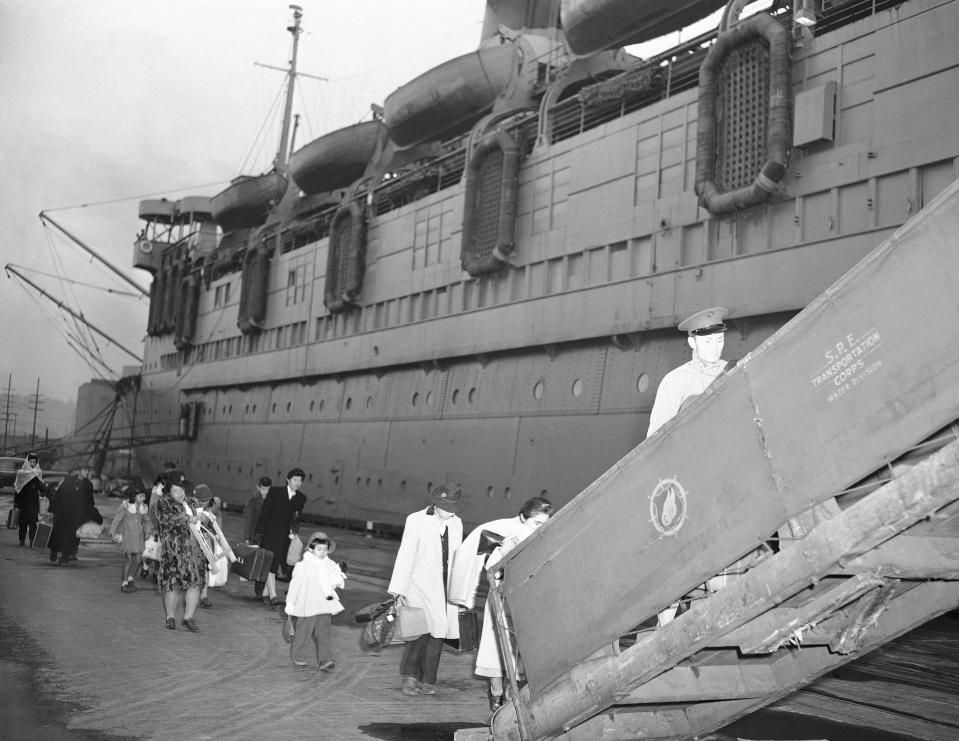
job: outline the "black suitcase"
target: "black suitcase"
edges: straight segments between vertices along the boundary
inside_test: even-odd
[[[11,508],[8,513],[7,523],[6,525],[7,529],[14,529],[18,527],[20,510],[17,508]]]
[[[245,544],[238,544],[233,549],[237,559],[231,566],[231,571],[250,581],[266,581],[273,559],[273,552],[266,549]]]
[[[52,525],[44,522],[38,522],[36,533],[31,544],[32,548],[45,549],[48,547],[52,531]]]
[[[478,616],[475,610],[461,608],[459,612],[459,640],[450,639],[446,643],[454,651],[462,652],[471,651],[478,648],[479,636]]]

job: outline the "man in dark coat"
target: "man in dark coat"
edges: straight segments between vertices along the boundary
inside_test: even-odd
[[[68,476],[61,482],[50,506],[50,511],[53,515],[52,529],[49,544],[51,563],[56,563],[61,566],[67,566],[70,561],[76,560],[79,540],[75,532],[82,524],[90,519],[95,509],[92,484],[89,480],[89,467],[83,464],[76,473]]]
[[[273,559],[267,581],[254,585],[258,594],[266,587],[267,595],[263,597],[263,602],[273,608],[279,603],[276,592],[276,575],[281,564],[285,564],[291,533],[298,533],[299,519],[306,502],[306,497],[299,489],[305,477],[304,471],[299,468],[292,468],[287,475],[287,482],[285,486],[272,486],[267,494],[254,529],[254,540],[259,535],[259,545],[273,553]]]

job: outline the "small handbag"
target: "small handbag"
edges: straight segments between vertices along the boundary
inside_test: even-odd
[[[94,539],[99,537],[102,531],[102,525],[92,522],[86,522],[79,527],[76,531],[76,537],[83,539]]]
[[[404,641],[412,641],[428,632],[429,628],[425,610],[421,608],[408,605],[397,608],[395,633],[396,637]]]
[[[288,548],[286,560],[287,565],[292,566],[296,565],[302,558],[304,546],[303,542],[297,535],[293,535]]]
[[[142,553],[143,558],[155,560],[160,560],[161,548],[159,541],[151,537],[146,540],[144,549]]]

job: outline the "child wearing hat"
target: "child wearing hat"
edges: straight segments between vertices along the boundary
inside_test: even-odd
[[[344,610],[335,589],[344,588],[346,578],[340,566],[330,558],[336,547],[336,543],[321,530],[311,533],[302,558],[294,568],[286,598],[285,611],[295,619],[295,629],[291,652],[292,662],[298,666],[307,666],[311,644],[315,644],[315,653],[319,669],[328,672],[335,667],[332,651],[332,616]]]

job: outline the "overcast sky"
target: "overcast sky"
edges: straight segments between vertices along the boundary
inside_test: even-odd
[[[0,265],[19,265],[29,278],[137,355],[141,355],[148,303],[127,294],[134,290],[37,217],[42,210],[147,289],[150,275],[131,267],[133,241],[140,227],[137,206],[141,198],[215,194],[239,173],[255,174],[267,170],[280,137],[277,101],[284,75],[254,63],[285,67],[290,57],[289,2],[277,0],[0,0]],[[353,0],[346,2],[299,0],[304,12],[298,70],[330,81],[301,80],[294,110],[302,115],[297,145],[342,126],[369,118],[370,102],[380,103],[398,86],[445,60],[478,47],[484,0]],[[4,393],[11,373],[14,393],[33,394],[39,377],[42,398],[74,400],[78,386],[98,375],[72,348],[57,306],[4,274],[0,278],[1,341],[0,384]],[[135,361],[106,341],[97,339],[104,361],[116,374]],[[60,282],[63,274],[80,284]]]

